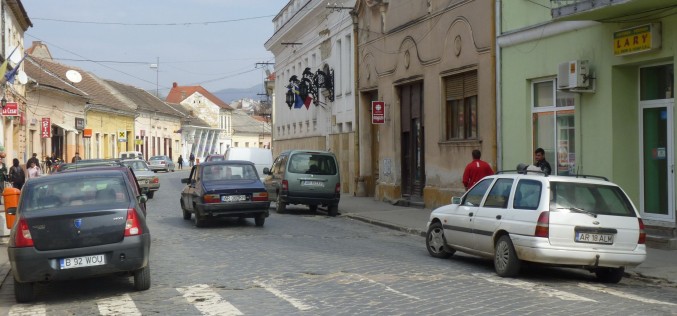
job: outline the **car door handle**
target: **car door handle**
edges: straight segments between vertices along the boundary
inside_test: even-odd
[[[497,215],[496,218],[498,220],[499,220],[503,217],[501,215]]]
[[[470,216],[468,217],[471,217],[475,214],[472,212],[471,211],[468,215]]]

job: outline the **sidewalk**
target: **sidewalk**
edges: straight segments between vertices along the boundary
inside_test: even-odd
[[[343,216],[376,225],[424,237],[426,233],[426,224],[432,211],[431,209],[426,209],[396,206],[386,202],[377,201],[372,197],[355,197],[347,195],[342,195],[339,207],[339,212]],[[647,257],[644,263],[635,268],[625,270],[630,276],[652,278],[666,280],[673,283],[677,283],[677,250],[664,250],[647,248]],[[425,247],[424,242],[424,238],[421,241],[421,247]]]

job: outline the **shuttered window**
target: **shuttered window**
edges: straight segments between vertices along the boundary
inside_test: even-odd
[[[446,120],[446,140],[455,140],[476,139],[478,136],[478,129],[477,125],[478,117],[477,107],[478,99],[478,85],[477,70],[467,72],[451,76],[445,78],[445,88],[446,110],[445,116]]]

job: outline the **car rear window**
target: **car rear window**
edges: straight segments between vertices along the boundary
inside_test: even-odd
[[[575,211],[580,210],[600,215],[613,215],[618,216],[637,217],[630,201],[620,188],[616,186],[595,184],[568,182],[551,182],[551,186],[550,197],[551,201],[550,206],[551,211],[557,210],[568,209]]]
[[[160,156],[153,156],[155,157],[151,157],[150,160],[164,160],[164,157]]]
[[[338,171],[334,157],[330,155],[307,153],[298,153],[291,156],[288,171],[292,173],[310,174],[319,175],[335,175]]]
[[[207,160],[208,161],[221,161],[225,160],[225,157],[223,156],[209,156]]]
[[[135,171],[150,171],[150,170],[145,162],[141,161],[132,161],[130,162],[123,162],[124,165],[131,168]]]
[[[258,180],[259,177],[254,166],[245,164],[235,164],[231,165],[221,165],[203,166],[202,181],[208,182],[213,181],[236,180]]]
[[[70,179],[66,182],[59,181],[41,182],[28,188],[32,194],[22,201],[21,212],[47,211],[56,208],[69,207],[76,208],[79,206],[95,206],[109,208],[126,208],[129,204],[130,198],[126,187],[126,183],[122,177],[112,177],[91,177],[75,179]]]

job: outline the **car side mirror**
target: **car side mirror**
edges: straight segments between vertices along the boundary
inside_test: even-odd
[[[451,202],[453,204],[460,204],[461,202],[461,197],[452,197]]]
[[[267,174],[266,175],[272,174],[270,172],[270,169],[266,167],[263,169],[263,174]]]
[[[140,204],[143,204],[147,202],[148,201],[148,197],[144,194],[143,194],[138,197],[138,199]]]
[[[181,181],[181,183],[187,184],[190,183],[190,179],[188,178],[182,178]]]
[[[11,207],[7,209],[6,212],[7,215],[16,215],[17,208],[15,207]]]

